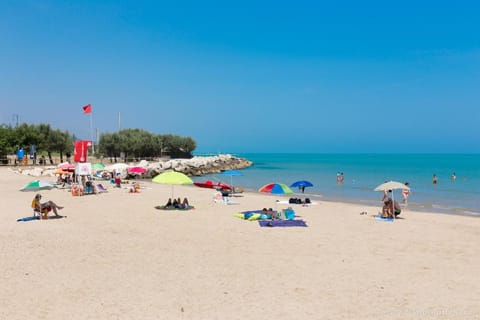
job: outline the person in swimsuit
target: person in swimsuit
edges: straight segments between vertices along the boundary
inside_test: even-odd
[[[408,202],[408,197],[410,193],[410,190],[408,189],[402,189],[402,194],[403,198],[402,202],[405,204],[409,203]],[[405,182],[405,184],[408,188],[409,185],[409,182]]]
[[[53,210],[54,214],[58,217],[60,216],[57,211],[63,209],[63,207],[56,204],[52,201],[48,201],[43,203],[40,201],[42,197],[40,194],[37,194],[33,200],[31,205],[35,210],[41,214],[39,218],[47,219],[48,217],[48,213]]]

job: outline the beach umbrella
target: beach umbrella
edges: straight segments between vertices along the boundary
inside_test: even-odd
[[[92,169],[96,171],[99,171],[104,169],[105,167],[105,165],[101,163],[95,163],[93,164],[92,165]]]
[[[66,171],[59,168],[57,168],[54,172],[54,174],[66,174],[70,173],[70,171]]]
[[[66,163],[62,163],[57,166],[57,168],[61,169],[65,171],[74,171],[75,169],[75,164]]]
[[[282,183],[270,183],[263,186],[259,189],[259,192],[274,194],[292,194],[293,192],[288,186]]]
[[[313,187],[313,185],[310,181],[304,180],[300,180],[295,182],[290,185],[291,188],[299,188],[303,191],[305,187]]]
[[[131,167],[127,169],[127,172],[130,173],[135,173],[142,174],[147,172],[147,169],[143,168],[144,167],[134,166],[136,167]]]
[[[172,185],[172,200],[173,198],[173,191],[174,185],[184,185],[193,184],[193,181],[186,175],[180,172],[172,171],[167,171],[155,176],[152,180],[152,182],[156,183]]]
[[[120,171],[122,171],[129,167],[130,166],[124,163],[116,163],[105,167],[104,170],[111,172],[119,170]]]
[[[236,170],[226,170],[219,175],[224,176],[230,176],[231,183],[230,186],[232,189],[233,192],[233,176],[241,176],[243,175],[240,171]]]
[[[400,189],[404,190],[402,189],[411,190],[408,186],[403,183],[395,181],[387,181],[375,187],[374,191],[378,191],[383,192],[392,190],[392,212],[394,212],[395,211],[394,206],[394,194],[393,190]],[[395,217],[395,213],[393,216]]]
[[[47,182],[40,180],[35,180],[25,185],[22,189],[21,187],[20,191],[32,191],[45,190],[49,190],[55,187],[55,186]]]

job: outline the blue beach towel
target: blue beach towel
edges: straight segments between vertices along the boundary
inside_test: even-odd
[[[301,220],[259,220],[258,222],[261,228],[262,227],[308,227],[305,221]]]
[[[394,218],[382,218],[381,216],[377,215],[376,217],[375,215],[375,220],[379,221],[388,222],[393,222],[394,220]]]
[[[28,216],[30,217],[25,217],[17,219],[16,221],[19,222],[23,222],[35,220],[39,220],[39,217],[37,216]]]

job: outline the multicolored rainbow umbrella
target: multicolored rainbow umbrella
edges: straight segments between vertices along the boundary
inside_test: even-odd
[[[293,192],[288,186],[282,183],[270,183],[261,187],[258,191],[260,192],[274,194],[292,194]]]

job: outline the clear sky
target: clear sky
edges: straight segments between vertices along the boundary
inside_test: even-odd
[[[94,131],[113,133],[119,129],[118,113],[121,113],[121,128],[141,128],[160,135],[169,133],[193,137],[200,152],[480,152],[480,2],[476,1],[227,1],[105,1],[1,0],[0,5],[0,123],[46,123],[86,139],[90,137],[90,116],[82,114],[82,106],[91,103]]]

